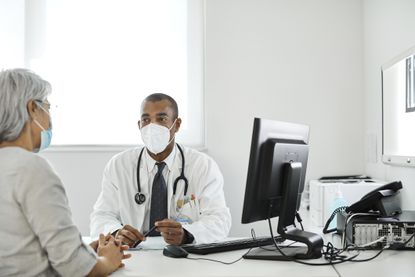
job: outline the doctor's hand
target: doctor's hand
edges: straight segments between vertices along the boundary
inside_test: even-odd
[[[155,222],[155,226],[157,227],[157,231],[161,232],[161,234],[163,237],[166,243],[174,245],[179,245],[183,244],[185,238],[185,234],[184,230],[179,222],[173,220],[167,219],[163,219],[165,220]]]
[[[129,225],[124,225],[123,228],[118,230],[115,236],[115,238],[123,243],[129,245],[131,248],[135,243],[137,241],[139,240],[144,242],[145,238],[138,230],[133,227]]]

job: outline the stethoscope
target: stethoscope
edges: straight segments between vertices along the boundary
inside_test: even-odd
[[[173,186],[173,195],[176,195],[177,185],[180,180],[184,181],[184,196],[186,196],[188,188],[188,181],[184,174],[185,161],[185,157],[184,156],[183,151],[179,145],[180,144],[176,144],[181,154],[182,160],[182,164],[181,173],[175,180]],[[139,155],[137,167],[137,181],[138,193],[136,193],[135,197],[135,201],[138,205],[142,205],[146,200],[146,196],[141,192],[140,177],[140,166],[142,155],[144,151],[145,147],[144,146]]]

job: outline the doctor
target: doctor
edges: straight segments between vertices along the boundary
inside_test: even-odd
[[[150,230],[149,236],[161,235],[167,243],[175,245],[190,243],[207,243],[225,238],[228,234],[231,224],[231,218],[229,210],[226,205],[223,189],[223,177],[215,161],[205,154],[175,143],[175,134],[179,131],[182,121],[178,116],[178,107],[176,101],[168,95],[157,93],[145,98],[141,106],[141,117],[138,124],[145,147],[139,147],[127,150],[114,156],[107,165],[104,171],[102,185],[102,190],[97,200],[91,215],[91,237],[95,238],[101,233],[113,233],[118,239],[131,246],[138,241],[145,240],[144,234]],[[154,225],[156,230],[151,230]]]

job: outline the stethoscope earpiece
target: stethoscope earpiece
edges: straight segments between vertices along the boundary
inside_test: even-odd
[[[140,165],[143,152],[145,148],[144,146],[139,155],[137,167],[137,182],[138,192],[135,196],[135,201],[138,205],[142,205],[146,200],[145,194],[141,193],[140,176],[139,172],[140,170]],[[184,189],[184,196],[186,196],[188,188],[188,181],[184,174],[185,160],[184,154],[182,149],[181,148],[178,144],[176,144],[181,154],[182,158],[182,167],[180,176],[178,176],[174,182],[173,191],[173,195],[175,195],[178,181],[180,180],[184,181],[185,188]]]

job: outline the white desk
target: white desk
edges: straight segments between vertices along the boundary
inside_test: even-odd
[[[142,250],[138,251],[130,251],[133,257],[125,261],[125,268],[120,269],[110,276],[193,276],[271,276],[310,277],[314,276],[327,277],[337,277],[338,275],[332,266],[317,267],[307,266],[290,262],[265,261],[257,260],[249,260],[243,259],[236,263],[231,265],[225,265],[218,263],[209,261],[182,259],[176,259],[163,256],[162,250]],[[190,254],[189,257],[204,257],[228,262],[236,260],[244,254],[247,250],[239,250],[230,252],[205,255],[196,255]]]
[[[415,276],[415,251],[401,251],[385,250],[382,254],[373,260],[366,262],[357,262],[340,264],[335,266],[336,270],[339,272],[340,276],[353,277],[365,276],[380,277],[411,277]],[[362,259],[371,257],[378,252],[376,251],[364,251],[359,255],[358,259]]]
[[[386,277],[398,277],[415,276],[415,251],[385,251],[378,257],[371,261],[362,263],[350,262],[333,266],[309,266],[291,262],[277,261],[243,260],[231,265],[225,265],[214,262],[200,260],[176,259],[163,256],[162,250],[141,250],[139,251],[130,251],[133,257],[125,261],[125,268],[120,269],[111,276],[286,276],[295,277],[299,276],[310,277],[315,276],[326,277],[335,276],[356,277],[363,276]],[[243,250],[239,250],[223,253],[211,254],[206,256],[194,255],[190,254],[190,257],[205,257],[229,262],[238,259],[247,251]],[[359,257],[359,259],[372,256],[377,251],[365,251]]]
[[[143,243],[142,247],[158,248],[158,250],[143,250],[127,251],[132,254],[131,258],[124,261],[125,267],[115,272],[112,276],[215,276],[284,276],[297,277],[301,276],[308,277],[318,276],[323,277],[357,277],[362,276],[385,277],[398,277],[415,276],[415,251],[398,251],[386,250],[379,256],[373,260],[366,262],[347,262],[333,266],[311,266],[299,264],[294,262],[253,260],[243,259],[231,265],[226,265],[215,262],[202,260],[178,259],[163,256],[161,249],[165,244],[161,238],[149,238],[149,241]],[[190,254],[189,257],[198,258],[208,258],[228,262],[236,260],[242,256],[248,250],[239,250],[222,253],[206,255],[198,255]],[[379,251],[361,251],[361,254],[355,259],[363,259],[371,257]],[[336,246],[338,236],[325,235],[325,243],[332,240]],[[309,262],[318,263],[322,263],[327,262],[322,258],[318,260],[309,260]]]
[[[399,251],[385,250],[381,255],[370,261],[366,262],[347,262],[333,266],[311,266],[299,264],[294,262],[278,261],[253,260],[243,259],[231,265],[225,265],[215,262],[199,260],[177,259],[163,256],[162,250],[139,250],[137,251],[127,251],[132,254],[131,258],[125,261],[125,268],[120,269],[111,276],[190,276],[268,276],[311,277],[315,276],[324,277],[358,277],[362,276],[383,277],[411,277],[415,276],[415,251]],[[226,262],[231,262],[241,257],[248,250],[240,250],[206,255],[198,255],[190,254],[189,257],[214,259]],[[303,224],[307,230],[321,234],[322,229],[310,224],[310,217],[308,211],[303,211]],[[333,242],[335,246],[340,247],[339,236],[328,234],[323,236],[325,245],[328,241]],[[361,253],[356,259],[370,258],[379,251],[361,251]],[[149,238],[147,244],[161,249],[163,246],[163,242],[153,241],[149,241],[157,238]],[[309,260],[309,262],[320,263],[327,262],[322,258],[318,260]]]

